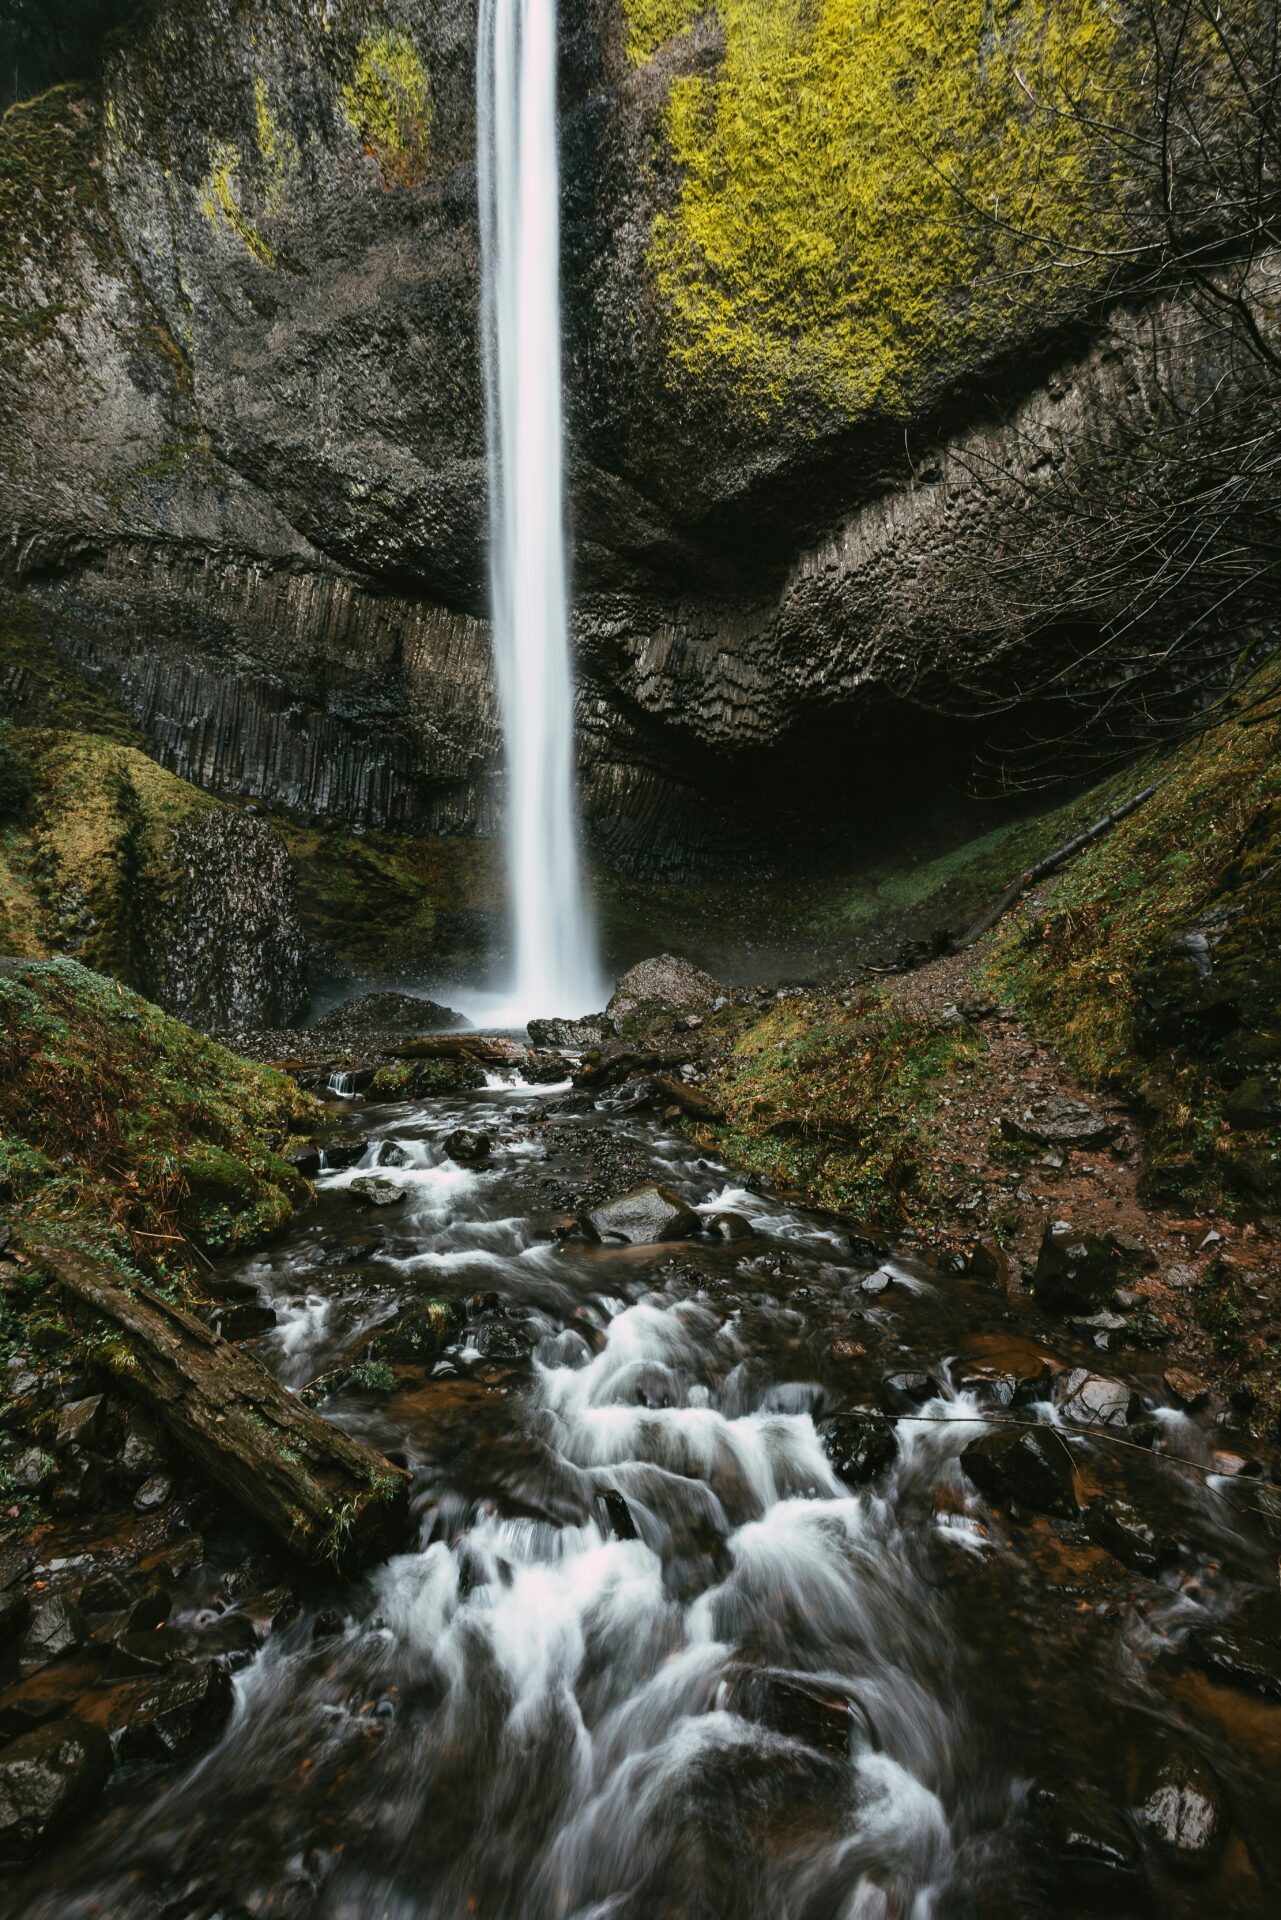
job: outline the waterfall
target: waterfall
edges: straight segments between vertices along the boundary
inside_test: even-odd
[[[573,694],[570,663],[563,505],[563,427],[561,394],[555,0],[480,0],[477,62],[478,180],[483,271],[483,354],[485,371],[494,649],[508,775],[507,852],[515,966],[507,995],[509,1017],[590,1012],[602,997],[579,860],[573,758]]]

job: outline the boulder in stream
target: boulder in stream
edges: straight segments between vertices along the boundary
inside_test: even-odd
[[[581,1223],[597,1240],[618,1239],[639,1245],[693,1237],[700,1232],[701,1218],[673,1190],[656,1182],[649,1182],[587,1210]]]
[[[171,1666],[138,1693],[131,1705],[119,1748],[122,1760],[164,1762],[188,1760],[209,1748],[219,1738],[232,1712],[233,1685],[225,1669],[212,1659],[201,1664],[181,1664]]]
[[[405,1187],[385,1178],[374,1175],[363,1175],[350,1182],[348,1191],[357,1204],[383,1208],[399,1204],[405,1200],[407,1192]]]
[[[14,1740],[0,1751],[0,1860],[15,1862],[27,1859],[55,1839],[100,1796],[111,1766],[110,1744],[101,1729],[73,1718],[56,1719]]]
[[[998,1505],[1016,1504],[1037,1513],[1071,1517],[1080,1509],[1072,1460],[1066,1444],[1052,1428],[1038,1424],[1019,1429],[996,1430],[970,1443],[961,1454],[961,1465],[984,1498]]]
[[[864,1485],[892,1463],[897,1454],[898,1444],[892,1421],[873,1409],[851,1411],[837,1416],[823,1430],[824,1449],[837,1475],[849,1484]]]
[[[1056,1382],[1055,1399],[1062,1415],[1081,1426],[1126,1427],[1142,1409],[1138,1394],[1123,1382],[1077,1367]]]

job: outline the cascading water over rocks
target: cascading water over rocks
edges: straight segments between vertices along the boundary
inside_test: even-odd
[[[483,309],[494,641],[508,774],[507,842],[515,964],[509,984],[512,1017],[541,1013],[583,1013],[601,998],[578,854],[573,767],[573,698],[569,654],[564,530],[556,103],[556,20],[554,0],[481,0],[477,58],[478,183],[484,276]]]

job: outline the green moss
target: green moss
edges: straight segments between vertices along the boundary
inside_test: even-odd
[[[195,1246],[218,1252],[252,1243],[279,1225],[309,1189],[279,1153],[293,1125],[322,1112],[288,1077],[240,1060],[127,989],[69,960],[37,963],[0,980],[0,1214],[118,1262],[121,1271],[166,1280],[189,1269]]]
[[[255,78],[255,121],[257,141],[265,185],[265,199],[268,212],[279,212],[299,177],[300,157],[296,141],[274,112],[267,83],[261,75]]]
[[[1061,246],[1110,245],[1122,221],[1125,192],[1081,118],[1133,119],[1142,98],[1137,55],[1116,12],[1095,0],[839,0],[718,0],[725,56],[717,74],[680,76],[671,85],[664,132],[679,181],[675,203],[654,224],[649,262],[665,308],[669,356],[676,378],[731,387],[763,418],[806,397],[846,417],[873,407],[908,412],[944,369],[957,369],[1079,304],[1102,269],[1023,278],[1014,273],[1020,228],[1054,235]],[[633,50],[649,48],[690,15],[663,0],[628,0]]]
[[[278,817],[272,823],[285,843],[298,871],[298,905],[301,924],[311,939],[338,963],[357,972],[423,966],[438,943],[441,915],[485,915],[495,912],[499,898],[499,863],[494,843],[457,836],[433,838],[374,833],[360,835],[307,827]]]
[[[708,0],[627,0],[626,11],[628,26],[627,54],[632,64],[642,64],[670,40],[686,33],[701,15],[711,10]]]
[[[97,139],[97,101],[81,85],[56,86],[38,98],[12,105],[0,119],[0,279],[23,287],[26,296],[19,306],[0,300],[0,358],[23,355],[50,337],[66,311],[60,300],[30,301],[30,286],[57,285],[57,267],[66,265],[61,256],[67,248],[102,243],[102,223],[84,217],[102,195],[95,164]],[[32,258],[48,261],[56,272],[33,280],[22,264]]]
[[[1151,801],[1069,864],[1056,884],[1047,909],[1003,928],[987,971],[992,988],[1028,1013],[1086,1081],[1143,1102],[1152,1118],[1148,1188],[1153,1199],[1210,1199],[1223,1189],[1253,1203],[1281,1198],[1281,1131],[1270,1117],[1267,1095],[1281,1077],[1281,891],[1274,882],[1281,859],[1281,678],[1273,667],[1254,685],[1263,707],[1180,748],[1155,769],[1164,784]],[[1253,1113],[1240,1115],[1235,1089],[1254,1082],[1263,1090]],[[1137,769],[1127,783],[1142,787],[1150,769]]]
[[[340,92],[344,115],[365,148],[378,162],[386,187],[402,187],[416,185],[426,177],[431,157],[430,137],[434,114],[429,75],[424,60],[410,35],[402,30],[385,30],[364,36],[357,49],[350,79]]]
[[[829,995],[785,1000],[752,1025],[738,1041],[715,1085],[728,1117],[717,1145],[732,1161],[823,1206],[849,1213],[869,1226],[895,1231],[911,1224],[929,1232],[946,1219],[951,1197],[934,1155],[929,1126],[939,1094],[976,1059],[983,1043],[971,1029],[895,1015],[883,995],[868,991],[845,1004]]]

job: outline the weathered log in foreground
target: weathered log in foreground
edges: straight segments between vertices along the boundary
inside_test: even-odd
[[[23,1251],[79,1303],[115,1330],[96,1355],[129,1394],[144,1402],[166,1428],[174,1443],[207,1474],[216,1487],[238,1502],[304,1561],[350,1570],[373,1562],[402,1544],[407,1516],[409,1474],[331,1425],[282,1386],[267,1369],[190,1314],[142,1288],[128,1290],[110,1268],[81,1253],[26,1238]]]
[[[530,1049],[521,1042],[496,1037],[471,1034],[419,1035],[382,1049],[384,1057],[398,1059],[463,1059],[478,1065],[499,1068],[519,1067],[530,1059]]]

